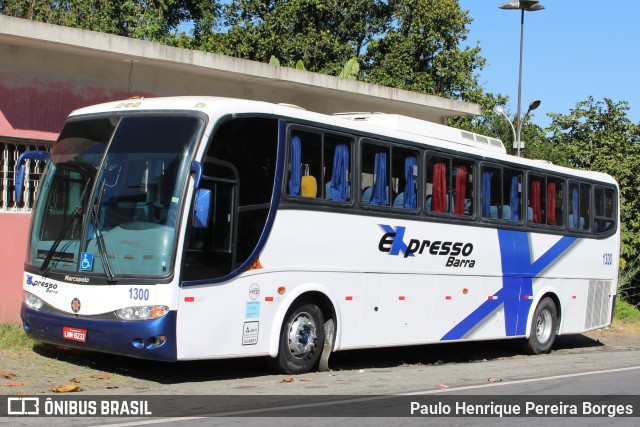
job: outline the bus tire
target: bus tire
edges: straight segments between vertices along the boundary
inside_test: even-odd
[[[551,298],[545,297],[540,301],[535,310],[533,317],[530,331],[530,335],[526,344],[526,350],[532,355],[543,354],[549,353],[554,343],[556,335],[558,321],[557,308],[554,302]]]
[[[319,307],[313,303],[301,302],[291,307],[287,313],[281,332],[278,355],[272,362],[272,366],[278,371],[284,374],[302,374],[310,371],[316,366],[323,350],[324,340],[324,317]]]

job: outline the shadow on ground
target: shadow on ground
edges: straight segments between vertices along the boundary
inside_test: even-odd
[[[264,358],[247,358],[228,360],[186,361],[173,363],[143,360],[120,356],[65,348],[42,344],[35,344],[33,350],[41,356],[92,369],[164,384],[172,384],[259,377],[275,374],[268,366]],[[472,363],[524,355],[522,342],[513,340],[437,344],[416,346],[345,351],[334,353],[330,359],[330,366],[333,371],[381,368],[388,368],[408,364],[437,365],[455,363]],[[583,335],[558,337],[553,351],[604,346],[601,342]]]

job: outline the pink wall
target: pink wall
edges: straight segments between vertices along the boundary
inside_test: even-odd
[[[0,236],[2,240],[0,247],[0,322],[17,322],[21,320],[19,314],[22,295],[23,275],[23,266],[26,254],[28,232],[31,216],[27,213],[4,213],[0,214]]]

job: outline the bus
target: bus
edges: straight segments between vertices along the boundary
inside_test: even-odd
[[[328,369],[329,355],[334,351],[450,342],[518,338],[532,354],[549,352],[558,334],[576,334],[610,325],[616,293],[620,241],[618,184],[610,176],[507,155],[501,140],[401,115],[377,113],[321,114],[290,105],[212,97],[179,97],[125,100],[79,109],[71,114],[52,150],[22,153],[15,191],[20,194],[23,171],[30,161],[47,161],[34,206],[24,273],[21,315],[25,332],[37,341],[68,347],[163,361],[265,356],[279,372],[292,374]]]

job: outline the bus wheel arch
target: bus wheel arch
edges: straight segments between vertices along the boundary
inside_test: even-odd
[[[561,315],[561,308],[558,297],[553,293],[545,293],[539,300],[532,313],[529,325],[525,347],[526,351],[531,354],[542,354],[549,353],[554,343],[559,330]]]
[[[324,293],[316,291],[310,291],[297,296],[288,306],[286,312],[275,326],[275,330],[279,331],[276,344],[277,355],[269,360],[271,367],[284,374],[300,374],[305,373],[317,367],[322,371],[328,370],[328,358],[334,347],[336,334],[336,313],[333,303]]]

